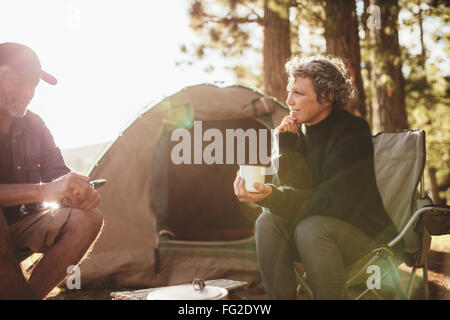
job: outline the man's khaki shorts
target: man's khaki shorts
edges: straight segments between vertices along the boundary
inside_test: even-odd
[[[45,253],[55,242],[55,240],[64,224],[66,223],[69,218],[72,208],[60,208],[58,209],[45,209],[39,212],[23,218],[10,226],[11,243],[13,244],[15,249],[17,258],[19,261],[25,258],[32,253]]]

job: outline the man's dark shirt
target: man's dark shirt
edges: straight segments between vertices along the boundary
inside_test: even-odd
[[[15,177],[13,169],[12,156],[12,141],[11,134],[0,134],[0,151],[1,149],[0,156],[0,183],[9,183],[15,180]]]
[[[10,133],[8,134],[0,134],[0,184],[7,184],[14,183],[16,179],[13,164],[12,138],[12,134]],[[3,210],[7,221],[14,220],[14,217],[18,217],[20,213],[20,206],[4,207]]]
[[[373,239],[383,243],[392,240],[396,234],[396,230],[390,218],[385,211],[376,183],[373,155],[373,143],[369,126],[365,120],[352,115],[344,110],[332,111],[326,119],[313,126],[303,126],[296,134],[288,133],[279,134],[280,161],[279,166],[279,180],[271,195],[257,204],[268,209],[274,214],[283,216],[292,222],[293,227],[301,220],[313,215],[331,216],[342,220],[354,225]]]
[[[6,135],[0,135],[0,148],[1,152],[0,161],[0,184],[14,184],[50,182],[55,179],[70,172],[65,164],[60,151],[57,147],[51,134],[40,117],[29,110],[24,118],[13,119],[11,133]],[[4,208],[6,220],[11,224],[28,214],[36,213],[41,207],[41,204],[29,204],[27,205]]]

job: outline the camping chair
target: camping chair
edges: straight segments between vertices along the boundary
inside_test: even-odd
[[[366,289],[355,298],[360,299],[370,292],[378,299],[383,299],[378,290],[366,284],[368,267],[377,264],[383,265],[380,282],[384,280],[387,276],[391,276],[397,296],[401,299],[411,299],[412,293],[417,268],[423,268],[423,282],[425,299],[429,299],[427,274],[428,270],[428,254],[431,242],[431,235],[442,235],[450,232],[450,210],[448,206],[439,207],[431,204],[431,200],[424,195],[423,174],[425,163],[425,132],[421,130],[403,130],[405,131],[385,132],[379,133],[373,137],[374,149],[374,160],[377,184],[386,210],[399,232],[397,236],[388,243],[380,246],[352,265],[347,267],[347,288],[359,284],[364,284]],[[298,290],[302,290],[309,298],[313,299],[314,294],[307,283],[307,273],[301,275],[298,269],[294,267],[299,285]],[[402,262],[413,268],[406,288],[402,285],[397,267]],[[405,243],[403,257],[395,256],[393,247],[398,244],[402,239]],[[416,194],[420,184],[420,194]]]

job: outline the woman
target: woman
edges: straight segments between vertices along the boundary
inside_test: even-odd
[[[268,299],[296,299],[296,283],[292,261],[299,259],[303,264],[316,299],[345,299],[346,266],[356,261],[379,243],[391,240],[396,234],[395,227],[384,209],[375,179],[372,138],[368,123],[344,110],[354,92],[349,74],[341,60],[337,58],[320,56],[309,58],[295,58],[286,63],[286,68],[289,78],[287,103],[290,113],[275,130],[279,143],[280,156],[278,184],[254,184],[259,193],[250,193],[245,190],[243,179],[238,176],[234,183],[236,197],[263,207],[263,211],[255,223],[255,235],[258,263]]]

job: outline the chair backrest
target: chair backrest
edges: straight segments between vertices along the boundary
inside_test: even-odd
[[[426,157],[425,140],[425,132],[422,130],[402,130],[404,131],[381,132],[373,137],[374,149],[374,160],[376,177],[378,188],[380,192],[384,206],[388,214],[391,218],[398,231],[401,231],[410,218],[416,205],[415,196],[419,182],[422,176],[425,164]],[[406,243],[406,248],[420,246],[416,235],[416,239],[405,239]],[[410,248],[406,251],[414,251],[414,248]]]
[[[411,216],[415,204],[414,197],[418,185],[422,175],[425,163],[425,132],[422,130],[403,130],[405,131],[381,132],[373,137],[374,149],[374,160],[377,184],[386,210],[394,223],[398,231],[402,229]]]

